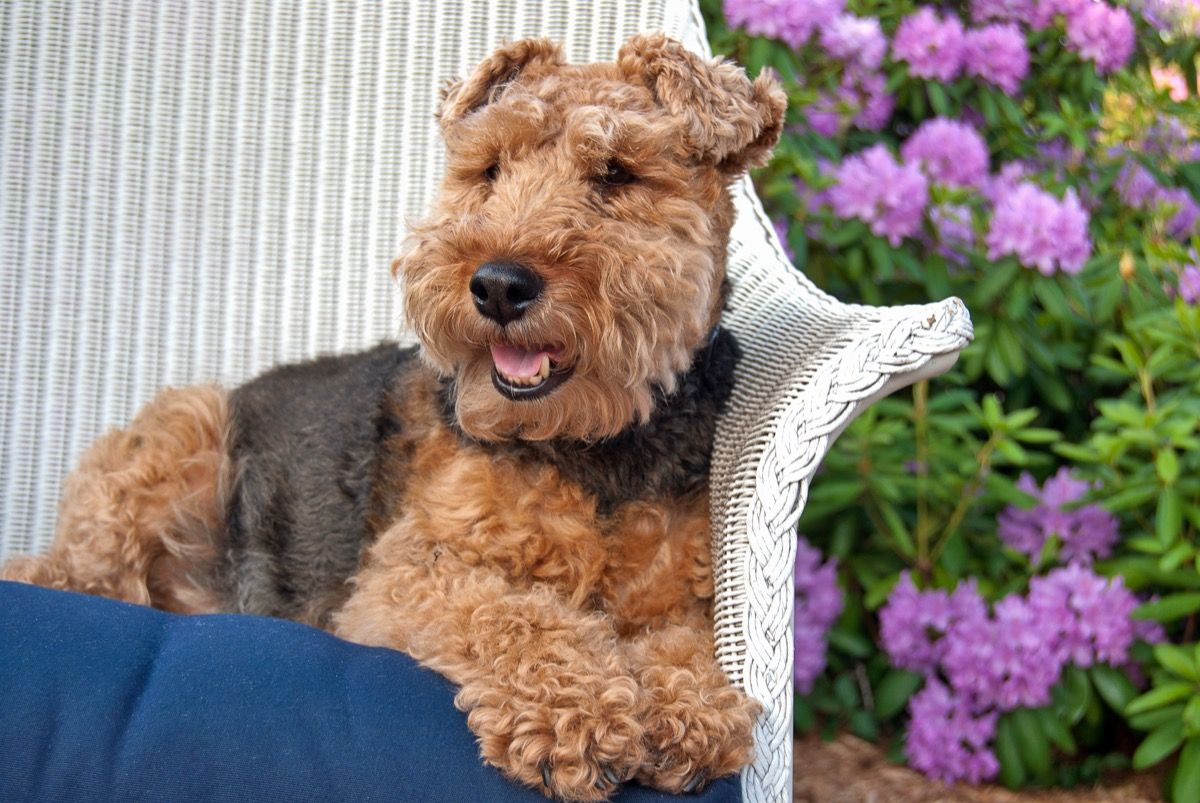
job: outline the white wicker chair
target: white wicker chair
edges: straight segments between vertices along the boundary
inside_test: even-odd
[[[505,40],[536,34],[563,41],[573,61],[608,60],[632,32],[661,29],[705,53],[708,49],[695,0],[571,0],[567,2],[389,0],[379,3],[153,0],[56,4],[17,0],[0,6],[0,556],[45,549],[51,538],[61,480],[89,442],[111,425],[123,423],[162,386],[209,380],[236,382],[280,361],[357,348],[399,333],[399,304],[387,270],[407,219],[421,214],[444,163],[432,118],[438,86]],[[718,574],[717,639],[719,657],[730,677],[766,706],[757,729],[757,761],[742,777],[747,800],[787,800],[791,789],[792,568],[795,524],[817,466],[835,437],[867,404],[899,388],[946,370],[972,336],[969,316],[957,298],[914,308],[845,306],[816,289],[788,264],[748,180],[736,186],[738,214],[729,257],[735,288],[727,321],[745,350],[730,410],[721,422],[713,471],[714,544]]]

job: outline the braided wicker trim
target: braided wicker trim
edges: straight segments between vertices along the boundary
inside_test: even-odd
[[[888,308],[843,305],[820,291],[789,266],[786,275],[761,262],[786,263],[761,203],[745,186],[737,194],[739,226],[758,228],[759,244],[749,247],[757,261],[753,274],[770,273],[770,294],[804,298],[807,316],[821,316],[820,327],[833,345],[816,353],[799,354],[777,385],[736,389],[731,411],[720,424],[714,463],[714,544],[717,554],[717,654],[730,679],[765,705],[755,732],[756,760],[743,774],[743,794],[747,801],[789,801],[792,781],[793,572],[796,523],[807,498],[808,485],[835,438],[872,402],[911,383],[946,371],[973,336],[970,316],[957,297],[929,305]],[[735,289],[732,328],[739,330],[738,317],[750,317],[753,326],[779,325],[769,317],[756,319],[752,305],[764,306],[761,287],[749,287],[740,302]],[[753,350],[756,342],[787,341],[786,332],[764,334],[741,327]],[[755,376],[739,373],[739,383],[755,384]],[[749,414],[758,420],[751,425],[743,416]]]

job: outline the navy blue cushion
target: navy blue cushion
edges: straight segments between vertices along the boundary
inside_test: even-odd
[[[289,803],[345,801],[545,801],[540,794],[512,783],[481,763],[464,715],[452,706],[453,686],[399,652],[351,644],[300,624],[260,617],[229,615],[183,617],[103,599],[0,581],[0,801],[181,801],[285,801]],[[736,777],[715,781],[696,801],[741,800]],[[679,799],[630,785],[614,799],[628,802]]]

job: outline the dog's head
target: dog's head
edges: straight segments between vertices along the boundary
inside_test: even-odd
[[[785,96],[773,80],[763,75],[752,83],[733,63],[703,60],[663,35],[634,36],[621,50],[615,63],[567,66],[557,45],[547,40],[520,40],[493,53],[467,78],[448,87],[438,113],[448,152],[448,172],[430,215],[415,228],[394,268],[405,284],[407,320],[422,342],[424,356],[441,374],[452,377],[456,416],[465,433],[482,440],[570,438],[589,440],[610,436],[650,416],[656,389],[669,394],[721,313],[725,292],[725,256],[733,212],[727,186],[747,168],[764,163],[781,133]]]

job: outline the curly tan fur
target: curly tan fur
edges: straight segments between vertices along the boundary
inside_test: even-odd
[[[46,556],[10,562],[3,576],[183,611],[239,610],[304,618],[356,642],[398,648],[452,680],[485,760],[520,781],[567,800],[602,800],[629,778],[669,791],[689,791],[750,761],[757,704],[730,685],[714,661],[711,614],[713,590],[706,474],[715,418],[726,397],[737,346],[716,328],[726,298],[725,255],[733,213],[728,184],[767,157],[781,130],[785,98],[771,78],[750,81],[731,63],[702,60],[660,34],[630,39],[614,63],[571,66],[553,42],[527,39],[501,48],[466,79],[447,87],[438,115],[449,155],[447,177],[427,219],[416,225],[393,269],[406,283],[406,314],[421,343],[420,360],[390,347],[278,369],[228,394],[212,387],[165,392],[128,427],[99,441],[67,484],[56,542]],[[540,278],[541,293],[519,318],[500,323],[477,308],[468,285],[482,264],[519,262]],[[553,353],[569,377],[538,398],[518,401],[493,384],[495,348]]]
[[[129,427],[110,432],[91,447],[65,483],[54,544],[46,555],[14,558],[0,572],[1,578],[104,596],[179,612],[194,613],[218,610],[220,603],[210,584],[218,558],[216,538],[223,520],[227,469],[226,435],[228,418],[225,392],[215,386],[167,390],[143,409]]]

